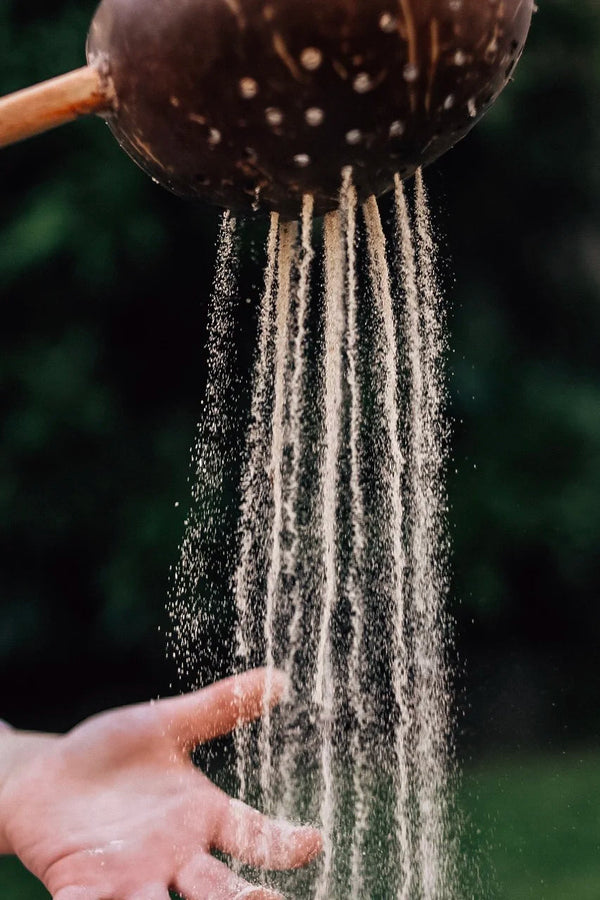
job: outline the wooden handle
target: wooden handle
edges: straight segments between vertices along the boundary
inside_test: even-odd
[[[107,111],[115,106],[116,99],[112,81],[91,65],[80,69],[0,99],[0,148],[12,144],[89,114]]]

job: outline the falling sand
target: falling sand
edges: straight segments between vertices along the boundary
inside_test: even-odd
[[[294,896],[319,900],[388,896],[406,900],[448,900],[456,896],[454,852],[451,824],[451,715],[444,605],[447,584],[445,520],[444,326],[431,224],[421,172],[417,176],[412,214],[402,181],[396,178],[396,242],[388,248],[376,198],[369,198],[360,214],[350,169],[343,172],[339,210],[324,218],[323,299],[315,304],[311,286],[317,261],[313,248],[313,200],[305,196],[300,227],[271,218],[262,302],[260,306],[249,429],[241,479],[236,561],[231,586],[237,612],[236,670],[266,664],[268,680],[261,730],[239,729],[236,738],[238,795],[272,813],[295,819],[318,819],[324,833],[324,854],[312,872],[289,876],[282,887]],[[225,360],[233,316],[222,288],[234,285],[233,220],[224,218],[220,239],[219,266],[213,301],[212,358],[206,414],[214,423],[205,425],[200,450],[216,463],[207,444],[225,418],[221,405],[231,380]],[[176,583],[179,620],[204,607],[192,552],[199,543],[186,535]],[[275,666],[289,674],[289,693],[281,710],[270,713],[268,695]],[[183,586],[197,590],[195,602],[184,612]],[[209,514],[193,521],[195,529],[215,526]],[[213,464],[209,480],[216,489],[220,478]]]
[[[260,568],[266,564],[269,505],[264,476],[268,463],[268,436],[271,419],[269,409],[271,373],[273,362],[273,343],[272,332],[275,303],[279,225],[279,216],[272,214],[268,239],[264,289],[259,318],[259,339],[254,371],[250,421],[247,437],[245,468],[242,476],[238,558],[233,587],[238,616],[237,627],[237,666],[242,672],[253,665],[253,621],[260,588]],[[248,733],[241,728],[237,733],[237,770],[240,799],[245,800],[248,794],[247,775],[249,760]]]
[[[268,570],[266,592],[266,607],[264,619],[264,641],[266,649],[267,682],[264,700],[260,750],[262,798],[266,809],[272,808],[272,753],[271,732],[272,676],[275,665],[276,639],[275,629],[276,619],[276,609],[280,597],[284,528],[284,458],[287,402],[286,395],[290,334],[291,283],[294,246],[298,228],[294,223],[281,225],[278,266],[278,287],[276,303],[276,325],[274,375],[274,393],[269,471],[272,485],[273,504],[270,547],[270,562]]]
[[[215,564],[215,547],[222,543],[229,543],[226,512],[223,508],[224,482],[233,463],[234,450],[231,439],[232,424],[229,398],[234,393],[233,376],[235,356],[234,330],[238,259],[236,235],[237,223],[230,213],[225,213],[222,218],[217,251],[217,260],[209,316],[206,349],[207,381],[195,445],[192,451],[192,503],[186,521],[179,561],[173,572],[169,613],[172,623],[170,646],[181,679],[191,686],[196,686],[196,672],[209,666],[220,673],[221,667],[216,659],[205,660],[203,634],[207,629],[207,621],[217,615],[221,607],[223,588],[221,575]]]
[[[352,182],[352,171],[348,168],[343,174],[340,210],[346,241],[346,270],[347,324],[346,339],[348,388],[350,397],[350,488],[352,515],[351,540],[351,562],[348,573],[346,591],[351,606],[352,641],[348,664],[348,684],[355,717],[355,726],[352,733],[350,755],[353,765],[353,780],[355,823],[352,839],[350,879],[351,900],[360,900],[363,888],[363,861],[364,839],[369,817],[369,807],[366,783],[367,762],[364,753],[364,745],[367,721],[366,703],[361,681],[361,672],[365,625],[365,610],[363,584],[363,570],[365,547],[364,501],[361,479],[361,435],[362,407],[359,382],[359,341],[357,315],[356,228],[357,198]]]
[[[381,399],[388,442],[388,452],[382,461],[383,475],[389,506],[386,537],[389,544],[392,562],[390,592],[391,596],[390,618],[393,625],[392,683],[398,716],[395,741],[396,764],[395,781],[397,796],[396,816],[399,864],[402,874],[400,896],[402,900],[411,896],[414,878],[411,842],[411,811],[410,800],[411,780],[410,763],[412,731],[413,731],[409,669],[410,656],[406,638],[408,619],[404,580],[406,557],[403,537],[405,512],[402,491],[402,479],[405,463],[401,447],[398,396],[398,365],[397,326],[386,254],[386,243],[376,200],[372,197],[366,204],[364,212],[367,230],[372,285],[375,301],[381,322],[381,349],[382,375],[380,385]]]

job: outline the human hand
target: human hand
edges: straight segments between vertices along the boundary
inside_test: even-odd
[[[267,676],[262,669],[212,686],[195,694],[109,712],[92,718],[64,736],[53,737],[2,733],[0,742],[0,852],[14,853],[44,884],[55,900],[169,900],[169,889],[177,891],[188,900],[276,900],[280,894],[248,884],[210,854],[215,848],[251,865],[276,870],[305,866],[322,851],[319,831],[271,820],[223,793],[191,764],[191,749],[262,715]],[[276,672],[270,681],[269,696],[277,704],[285,688],[284,678]]]

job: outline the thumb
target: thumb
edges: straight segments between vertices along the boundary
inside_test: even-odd
[[[198,692],[180,697],[160,701],[155,708],[164,729],[175,737],[179,744],[189,748],[227,734],[240,726],[258,719],[267,708],[271,708],[279,703],[286,689],[287,677],[278,670],[259,669],[218,682]]]

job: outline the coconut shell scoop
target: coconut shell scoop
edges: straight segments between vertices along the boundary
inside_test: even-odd
[[[0,147],[86,114],[96,113],[106,120],[121,146],[155,180],[178,195],[196,198],[243,213],[276,211],[286,218],[298,217],[304,193],[314,194],[317,214],[337,208],[341,169],[351,165],[360,200],[389,191],[396,173],[407,179],[419,167],[431,163],[468,133],[504,89],[524,48],[535,0],[168,0],[102,0],[91,26],[87,46],[88,67],[0,100]]]

